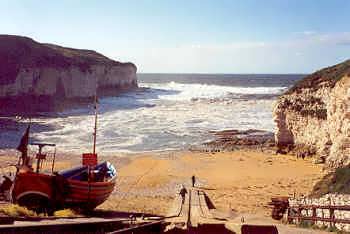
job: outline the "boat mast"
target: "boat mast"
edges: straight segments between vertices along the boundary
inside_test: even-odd
[[[98,115],[97,108],[97,89],[96,87],[95,96],[94,104],[95,114],[95,118],[94,129],[93,138],[94,136],[93,141],[93,154],[95,154],[96,150],[96,145],[97,129],[97,119]]]

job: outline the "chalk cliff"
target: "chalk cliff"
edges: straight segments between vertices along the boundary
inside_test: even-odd
[[[115,95],[117,90],[131,88],[137,86],[136,67],[133,63],[121,63],[110,59],[92,50],[86,50],[67,48],[51,44],[43,44],[26,37],[7,35],[0,35],[0,103],[2,112],[6,109],[13,109],[17,110],[28,109],[29,104],[32,111],[39,110],[50,110],[54,103],[58,103],[64,100],[74,100],[90,98],[94,96],[96,87],[99,89],[99,95],[103,95],[108,91],[110,95],[112,90]]]
[[[277,128],[275,134],[275,140],[279,148],[286,148],[290,150],[296,149],[303,150],[302,155],[316,155],[322,159],[331,167],[337,167],[350,164],[350,59],[344,62],[318,71],[306,77],[285,93],[278,100],[274,110],[274,116]]]

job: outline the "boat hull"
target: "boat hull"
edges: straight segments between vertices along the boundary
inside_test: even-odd
[[[52,201],[54,196],[52,187],[53,181],[52,176],[48,175],[35,173],[31,172],[26,172],[24,173],[18,173],[14,182],[13,188],[11,193],[13,202],[18,204],[22,206],[25,206],[32,209],[36,209],[43,206],[52,206]]]
[[[49,175],[31,172],[27,172],[23,173],[19,173],[16,177],[12,191],[12,196],[13,202],[23,206],[41,211],[41,208],[46,208],[52,210],[63,208],[78,208],[84,210],[91,210],[95,208],[106,200],[114,190],[116,177],[115,177],[105,182],[91,182],[67,179],[59,175]]]
[[[107,200],[110,195],[113,191],[115,186],[115,179],[107,182],[87,182],[68,179],[69,192],[65,200],[65,204],[71,207],[78,207],[88,209],[93,209]]]

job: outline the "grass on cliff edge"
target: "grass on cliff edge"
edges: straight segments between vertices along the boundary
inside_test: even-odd
[[[320,181],[316,183],[311,194],[311,196],[316,198],[324,195],[328,193],[350,194],[350,166],[346,166],[348,167],[338,168],[334,171],[329,173],[323,177]]]

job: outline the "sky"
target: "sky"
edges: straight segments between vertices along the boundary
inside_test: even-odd
[[[0,34],[10,34],[28,36],[39,42],[53,43],[69,47],[95,50],[113,59],[124,62],[129,61],[135,63],[139,72],[152,73],[310,73],[323,67],[332,65],[350,58],[350,0],[193,0],[94,0],[67,0],[53,1],[31,0],[0,0]]]

